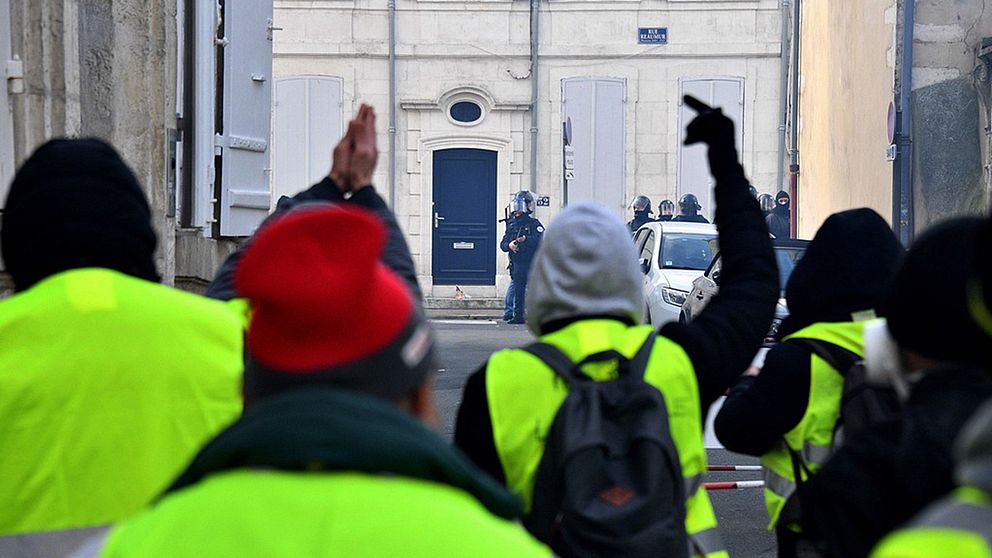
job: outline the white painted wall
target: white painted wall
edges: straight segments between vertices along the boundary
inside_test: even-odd
[[[741,135],[743,164],[757,189],[776,192],[776,185],[781,21],[779,0],[716,0],[704,2],[629,0],[546,0],[541,2],[539,90],[537,194],[551,196],[551,207],[537,209],[537,217],[548,224],[561,207],[563,189],[561,124],[563,120],[562,82],[574,78],[611,78],[626,83],[622,114],[623,170],[618,199],[627,202],[638,193],[650,196],[655,206],[663,198],[677,199],[679,193],[680,81],[700,77],[732,77],[744,80]],[[513,192],[530,185],[529,1],[397,0],[397,55],[398,103],[396,212],[408,236],[425,293],[449,297],[453,287],[432,287],[430,272],[430,151],[438,145],[495,149],[500,152],[498,186],[499,206],[507,204]],[[385,198],[388,194],[388,23],[387,0],[275,0],[275,40],[274,75],[279,76],[309,75],[336,76],[342,79],[342,111],[345,122],[354,114],[360,102],[369,102],[378,109],[380,162],[375,181]],[[442,111],[459,94],[475,95],[488,111],[486,117],[476,126],[456,126]],[[669,45],[637,45],[637,27],[668,27]],[[500,274],[494,287],[462,287],[469,296],[498,296],[508,278]],[[498,260],[497,271],[505,274],[503,260]]]

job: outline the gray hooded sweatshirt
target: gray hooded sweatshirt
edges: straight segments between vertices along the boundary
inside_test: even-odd
[[[528,329],[538,337],[541,333],[541,325],[554,321],[582,316],[613,316],[639,323],[644,309],[642,276],[637,263],[637,256],[627,228],[621,220],[603,205],[591,202],[578,202],[570,205],[558,215],[545,234],[532,265],[526,302],[526,318]]]

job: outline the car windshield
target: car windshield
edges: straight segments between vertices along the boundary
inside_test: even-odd
[[[780,283],[780,288],[783,292],[793,270],[804,254],[806,248],[798,247],[784,247],[776,246],[775,251]]]
[[[660,255],[660,261],[661,267],[667,269],[704,270],[709,266],[716,248],[714,235],[678,233],[666,233],[663,238],[662,251]]]

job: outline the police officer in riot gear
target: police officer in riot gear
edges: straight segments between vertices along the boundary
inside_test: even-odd
[[[672,221],[681,222],[686,222],[709,223],[709,221],[703,216],[697,213],[702,210],[702,206],[699,204],[698,199],[694,194],[688,193],[679,200],[679,207],[680,211],[678,215],[672,219]]]
[[[632,233],[636,231],[641,225],[655,221],[649,216],[652,212],[650,199],[646,196],[640,195],[635,197],[630,206],[634,213],[634,218],[626,223]]]
[[[657,221],[663,222],[670,221],[673,219],[675,212],[675,203],[668,199],[666,199],[659,203],[659,212],[660,214]]]
[[[771,194],[767,193],[762,193],[757,197],[761,210],[766,217],[775,209],[776,205],[776,200]]]
[[[523,324],[525,315],[525,298],[528,276],[534,256],[544,232],[544,227],[539,221],[531,216],[534,205],[534,196],[529,191],[520,191],[515,195],[511,204],[511,216],[507,223],[506,231],[500,245],[501,250],[508,253],[510,262],[509,269],[513,286],[512,301],[512,317],[507,323]]]

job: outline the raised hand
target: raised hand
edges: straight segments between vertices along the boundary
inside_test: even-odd
[[[349,125],[347,132],[341,139],[333,151],[333,157],[332,168],[329,175],[331,179],[335,182],[339,190],[343,193],[349,192],[352,186],[350,176],[351,162],[354,149],[353,135],[354,135],[355,122],[353,120]]]
[[[351,187],[355,191],[371,184],[377,161],[378,153],[376,144],[375,113],[371,106],[363,104],[360,108],[358,114],[353,122],[354,126],[353,135],[353,150],[349,172]]]
[[[736,149],[735,128],[733,121],[722,113],[721,109],[712,107],[690,95],[685,95],[683,99],[684,103],[699,114],[687,126],[684,144],[689,145],[700,143],[704,143],[709,147],[708,156],[711,173],[716,176],[735,168],[739,168]]]

